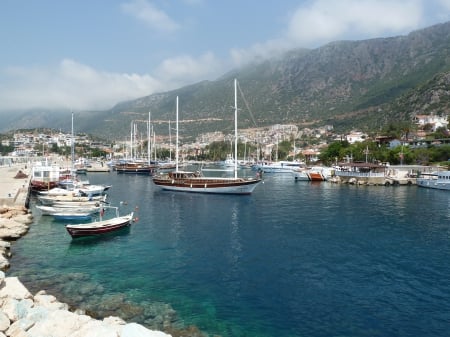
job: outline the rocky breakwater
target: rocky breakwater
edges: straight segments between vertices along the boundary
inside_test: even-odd
[[[171,336],[162,332],[150,330],[136,323],[126,323],[120,318],[111,316],[101,320],[93,319],[82,311],[70,311],[68,305],[57,301],[55,297],[42,290],[33,296],[16,277],[5,277],[4,273],[0,270],[0,337],[8,336],[13,337],[125,337],[164,337]]]
[[[10,266],[8,258],[10,257],[10,242],[19,238],[25,234],[29,230],[29,226],[34,219],[28,209],[22,206],[7,206],[5,205],[0,207],[0,270],[6,270]]]

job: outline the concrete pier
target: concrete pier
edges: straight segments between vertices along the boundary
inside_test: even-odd
[[[27,206],[31,176],[31,168],[25,164],[13,164],[10,166],[0,166],[0,206],[18,207],[19,206]]]

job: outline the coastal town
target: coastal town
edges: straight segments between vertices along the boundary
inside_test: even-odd
[[[415,130],[397,137],[380,133],[372,134],[356,130],[343,134],[335,133],[332,125],[327,125],[315,128],[301,128],[293,124],[282,125],[278,124],[268,127],[239,130],[238,137],[238,143],[247,144],[253,149],[253,153],[244,154],[247,158],[241,158],[254,161],[261,160],[273,161],[282,160],[302,160],[310,162],[317,162],[321,153],[332,141],[346,141],[350,144],[372,141],[378,144],[387,144],[389,148],[401,146],[409,146],[418,147],[433,144],[448,143],[447,139],[436,140],[427,136],[437,131],[441,130],[448,135],[448,116],[430,115],[417,115],[411,123]],[[50,130],[46,132],[40,132],[36,130],[15,132],[9,136],[1,136],[0,150],[8,148],[8,152],[2,150],[2,156],[21,157],[44,157],[50,153],[58,153],[70,159],[71,154],[70,149],[74,144],[76,157],[91,157],[103,156],[103,160],[126,159],[137,156],[144,157],[149,155],[147,151],[149,144],[150,157],[155,160],[164,160],[173,159],[175,155],[175,140],[165,135],[148,135],[136,132],[125,139],[118,139],[111,141],[93,139],[91,135]],[[218,131],[198,135],[194,142],[185,142],[180,136],[179,155],[180,160],[195,160],[200,153],[204,153],[210,144],[217,142],[223,142],[230,145],[230,154],[234,140],[234,135]],[[281,142],[290,142],[290,147],[283,157],[279,154],[278,147]],[[167,158],[160,158],[163,153]],[[219,159],[225,160],[225,157]]]

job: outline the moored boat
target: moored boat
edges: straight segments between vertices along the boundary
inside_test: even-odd
[[[42,162],[37,162],[32,166],[30,185],[32,191],[39,191],[52,189],[58,185],[60,178],[60,167],[56,165],[49,163],[47,159],[46,161]]]
[[[261,170],[265,173],[290,173],[294,170],[295,170],[304,166],[304,163],[296,161],[278,161],[274,162],[263,162],[256,164],[255,164],[253,168],[257,170]]]
[[[64,207],[64,205],[60,206],[54,206],[36,205],[36,209],[37,208],[41,211],[42,215],[51,215],[63,213],[71,213],[92,214],[100,212],[101,208],[100,206],[90,206],[92,205],[86,206],[80,206],[78,205],[74,207]]]
[[[232,194],[251,194],[261,179],[253,178],[243,178],[203,177],[199,172],[175,171],[162,175],[158,175],[153,178],[153,181],[156,185],[165,190],[190,192],[205,193]]]
[[[329,179],[332,175],[333,170],[329,167],[317,166],[312,166],[314,167],[309,167],[306,172],[308,176],[310,181],[325,181]]]
[[[435,173],[429,174],[421,174],[416,180],[417,186],[422,187],[435,189],[446,190],[450,190],[450,170],[443,171],[439,171]]]
[[[176,143],[176,170],[171,172],[155,175],[152,180],[154,184],[164,190],[200,193],[229,194],[236,194],[240,195],[247,194],[251,194],[256,186],[262,181],[259,175],[255,178],[241,178],[237,177],[237,161],[234,161],[234,178],[218,177],[208,177],[202,176],[200,172],[178,171],[178,98],[177,96],[176,105],[177,136]],[[235,113],[235,153],[234,158],[237,158],[237,80],[234,81]]]
[[[294,176],[294,180],[297,181],[309,181],[310,179],[310,178],[307,173],[307,171],[305,168],[301,167],[291,170],[292,175]]]
[[[140,174],[151,175],[157,171],[158,167],[157,165],[147,164],[148,163],[132,162],[124,162],[126,163],[121,163],[116,165],[115,168],[116,172],[122,174]]]
[[[106,200],[106,195],[91,196],[73,195],[66,195],[48,196],[40,195],[39,197],[38,195],[38,200],[44,205],[54,205],[58,203],[68,203],[77,202],[82,204],[86,202],[92,202],[96,203],[105,202]]]
[[[78,212],[72,212],[74,213],[68,212],[64,212],[60,213],[56,213],[52,215],[55,220],[60,221],[86,221],[91,220],[92,216],[93,215],[88,212],[84,213]]]
[[[101,220],[83,224],[70,224],[66,225],[66,229],[72,238],[76,238],[88,236],[95,236],[105,234],[112,232],[117,231],[128,226],[132,223],[133,219],[133,212],[130,213],[124,216],[120,216],[119,213],[118,208],[109,206],[109,208],[113,208],[116,212],[116,216],[112,218],[104,220],[102,218]]]

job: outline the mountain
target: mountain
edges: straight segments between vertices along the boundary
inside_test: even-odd
[[[233,79],[237,78],[245,100],[240,97],[238,103],[240,109],[239,128],[255,126],[259,127],[279,123],[294,123],[298,125],[313,125],[332,124],[338,130],[357,128],[368,129],[381,126],[391,121],[408,120],[415,114],[433,111],[437,113],[449,113],[448,100],[448,78],[450,70],[450,22],[412,32],[406,36],[355,41],[337,41],[313,50],[302,49],[294,50],[264,62],[233,70],[214,81],[204,81],[168,92],[154,94],[131,101],[119,103],[110,110],[78,113],[76,118],[77,130],[109,138],[127,137],[131,120],[146,120],[150,110],[157,134],[168,134],[168,120],[175,121],[175,97],[180,96],[180,134],[195,136],[206,131],[233,130],[233,107],[234,102]],[[63,123],[54,118],[45,120],[51,126]]]

